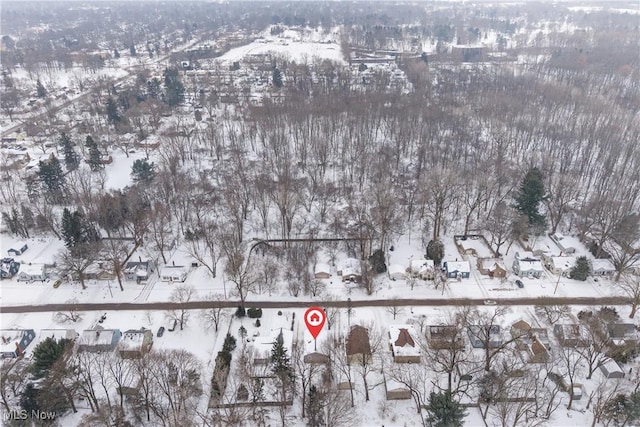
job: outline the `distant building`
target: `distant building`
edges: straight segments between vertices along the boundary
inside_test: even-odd
[[[542,263],[538,258],[534,256],[532,252],[516,252],[512,267],[515,274],[521,277],[531,277],[540,278],[544,272],[544,269]]]
[[[589,345],[589,336],[587,326],[582,324],[556,324],[554,327],[554,334],[562,347],[585,347]]]
[[[27,243],[23,242],[17,242],[8,249],[8,255],[18,256],[23,254],[28,248],[28,247]]]
[[[166,265],[160,269],[160,280],[164,282],[185,282],[188,274],[187,268],[184,266]]]
[[[468,337],[473,348],[485,348],[486,345],[490,348],[498,348],[502,343],[501,329],[499,325],[483,326],[485,325],[471,325],[467,327]]]
[[[470,265],[468,261],[446,261],[444,264],[444,268],[447,278],[470,278]]]

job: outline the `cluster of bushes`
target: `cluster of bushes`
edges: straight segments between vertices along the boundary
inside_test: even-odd
[[[236,339],[232,335],[228,333],[225,338],[222,350],[217,355],[215,361],[215,366],[212,381],[212,398],[219,399],[223,395],[225,391],[232,358],[232,352],[236,347]]]
[[[260,308],[249,308],[247,311],[247,316],[250,318],[254,318],[258,319],[262,317],[262,309]]]

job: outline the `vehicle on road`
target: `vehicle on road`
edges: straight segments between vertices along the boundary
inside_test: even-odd
[[[522,289],[524,286],[523,282],[520,280],[516,280],[515,283],[518,287]]]
[[[165,329],[164,325],[163,327],[162,325],[158,330],[157,335],[157,337],[162,337],[164,333]]]
[[[59,279],[55,281],[53,285],[53,288],[57,288],[61,285],[62,281]]]
[[[497,302],[494,300],[485,300],[484,303],[484,305],[497,305]]]

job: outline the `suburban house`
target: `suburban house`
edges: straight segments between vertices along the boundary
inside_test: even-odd
[[[131,359],[140,358],[150,351],[153,343],[153,334],[151,330],[145,329],[141,329],[139,330],[128,330],[123,333],[121,338],[117,345],[118,352],[121,358],[126,359]]]
[[[591,262],[591,271],[593,276],[606,276],[611,277],[615,275],[616,271],[615,267],[612,262],[608,259],[592,259]]]
[[[359,260],[354,258],[347,258],[340,263],[338,269],[337,274],[342,277],[342,282],[351,281],[358,282],[362,279],[361,272],[361,264]]]
[[[475,348],[485,348],[485,344],[490,348],[497,348],[502,344],[501,327],[497,325],[486,326],[482,325],[469,325],[467,329],[468,334],[471,345]]]
[[[427,329],[427,340],[430,348],[438,350],[441,349],[460,349],[464,348],[464,339],[457,326],[451,325],[430,325]]]
[[[130,281],[135,281],[138,283],[148,280],[149,277],[155,270],[153,262],[149,261],[140,261],[134,262],[127,262],[123,271],[124,276],[125,280]]]
[[[52,338],[53,340],[58,341],[64,339],[71,341],[75,341],[77,339],[78,335],[76,331],[72,329],[41,329],[38,338],[38,342],[42,341],[48,338]]]
[[[164,282],[183,282],[186,280],[188,273],[187,267],[184,266],[166,265],[160,269],[160,280]]]
[[[116,347],[122,335],[121,331],[117,329],[104,329],[98,325],[96,329],[84,330],[81,334],[78,340],[78,351],[97,352],[106,352],[113,351]]]
[[[35,338],[35,333],[33,329],[22,330],[17,329],[13,330],[0,330],[0,358],[14,358],[22,356],[25,350]]]
[[[11,246],[8,250],[8,255],[18,256],[23,254],[28,248],[28,247],[27,243],[23,242],[18,242]]]
[[[624,372],[617,362],[612,359],[609,359],[599,367],[604,376],[609,379],[613,378],[617,379],[624,378],[625,376]]]
[[[540,260],[534,256],[532,252],[516,252],[512,268],[515,274],[521,277],[530,277],[540,278],[544,272],[543,266]]]
[[[411,391],[403,384],[394,380],[387,378],[385,375],[383,378],[384,382],[386,398],[388,400],[407,400],[412,398]]]
[[[327,264],[322,263],[318,263],[315,265],[314,272],[314,278],[319,279],[329,279],[331,276],[331,269],[329,265]]]
[[[545,265],[549,271],[556,275],[568,276],[571,270],[576,264],[576,258],[573,256],[548,256],[544,258]]]
[[[548,349],[543,342],[540,341],[536,333],[537,329],[532,328],[528,323],[523,320],[520,320],[512,325],[510,333],[515,340],[516,348],[521,351],[521,356],[526,363],[544,363],[550,361],[550,354]]]
[[[291,355],[293,350],[293,332],[286,328],[275,328],[270,331],[269,335],[255,337],[253,343],[251,344],[254,350],[253,357],[254,357],[253,361],[254,365],[267,365],[270,363],[271,353],[275,343],[277,342],[281,343],[289,355]]]
[[[560,248],[563,253],[568,254],[572,254],[576,252],[576,247],[580,244],[576,239],[569,236],[565,236],[560,233],[556,233],[550,236],[550,237],[554,242]]]
[[[433,280],[435,277],[435,266],[433,260],[419,259],[415,259],[410,261],[409,273],[414,277],[419,278],[423,280]]]
[[[20,268],[21,263],[15,262],[13,258],[4,258],[0,260],[0,278],[4,279],[5,278],[10,278],[17,274]]]
[[[446,261],[444,264],[444,270],[446,274],[447,278],[470,278],[470,265],[468,261]]]
[[[397,264],[390,264],[387,270],[388,274],[388,275],[391,280],[402,280],[406,279],[407,275],[406,269],[401,265]]]
[[[636,328],[635,324],[631,323],[611,323],[607,325],[607,327],[609,336],[613,344],[617,346],[628,345],[637,345],[640,341],[640,334]]]
[[[566,347],[584,347],[588,345],[589,341],[589,336],[586,325],[580,324],[556,324],[554,327],[554,334],[557,338],[561,346]]]
[[[395,363],[420,363],[421,359],[421,353],[420,346],[415,342],[413,337],[417,337],[418,336],[413,326],[409,325],[396,326],[392,324],[389,328],[390,345]]]
[[[44,264],[30,264],[22,263],[21,267],[16,279],[18,281],[30,282],[35,281],[44,281],[49,277],[46,273],[45,266]]]
[[[351,329],[347,338],[346,347],[346,353],[349,363],[358,363],[365,356],[371,356],[372,353],[370,343],[368,331],[367,329],[359,325],[351,326]]]
[[[486,275],[492,278],[502,278],[506,277],[507,271],[501,259],[493,258],[478,258],[477,263],[477,267],[479,271],[482,275]]]

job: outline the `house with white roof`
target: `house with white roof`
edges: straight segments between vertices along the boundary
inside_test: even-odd
[[[22,263],[18,274],[16,280],[20,282],[21,281],[27,282],[38,281],[44,281],[48,278],[44,264],[30,264]]]
[[[388,275],[391,280],[402,280],[406,279],[407,275],[406,269],[401,265],[399,264],[390,264],[387,270],[388,274]]]
[[[478,258],[477,262],[477,266],[479,271],[482,275],[486,275],[492,278],[503,278],[507,276],[507,271],[501,259],[497,258]]]
[[[435,265],[433,260],[419,259],[412,259],[409,268],[409,272],[413,277],[417,277],[423,280],[433,280],[435,277]]]
[[[25,350],[35,338],[35,333],[33,329],[23,329],[4,330],[0,330],[0,358],[15,358],[23,355]]]
[[[153,334],[151,330],[145,329],[138,330],[128,330],[123,333],[122,336],[117,345],[118,352],[121,358],[126,359],[140,358],[150,351],[153,343]]]
[[[83,330],[78,340],[78,351],[99,352],[106,352],[113,351],[116,347],[122,335],[121,331],[117,329],[104,329],[98,325],[95,329],[87,330]]]
[[[314,278],[319,279],[329,279],[331,276],[331,267],[327,264],[321,263],[317,263],[314,268]]]
[[[419,344],[415,342],[414,337],[418,336],[415,328],[411,325],[391,325],[389,328],[390,346],[394,357],[394,362],[399,363],[420,363],[421,359],[421,350]]]
[[[7,250],[9,256],[18,256],[23,254],[28,248],[28,246],[26,242],[21,241],[14,244]]]
[[[161,268],[160,273],[160,280],[164,282],[185,282],[187,277],[188,273],[187,267],[183,266],[170,265],[166,265]]]
[[[578,247],[579,243],[576,239],[570,236],[565,236],[560,233],[556,233],[550,236],[550,237],[556,244],[564,254],[572,254],[576,252],[576,248]]]
[[[515,274],[521,277],[531,277],[540,278],[544,272],[544,268],[540,259],[534,256],[532,252],[525,251],[523,252],[516,252],[512,267]]]
[[[547,269],[556,275],[568,276],[571,270],[575,266],[576,262],[576,257],[572,256],[548,256],[544,258]]]
[[[446,261],[443,265],[447,278],[470,278],[470,265],[468,261]]]
[[[612,262],[608,259],[592,259],[591,262],[591,271],[594,276],[606,276],[611,277],[616,274],[616,269]]]
[[[340,263],[338,269],[337,273],[342,277],[342,282],[348,281],[352,281],[359,282],[362,277],[361,268],[361,264],[360,260],[353,258],[347,258]]]
[[[124,278],[128,281],[135,281],[139,283],[148,280],[149,276],[155,271],[154,265],[152,261],[141,261],[137,261],[127,262],[123,271]]]

